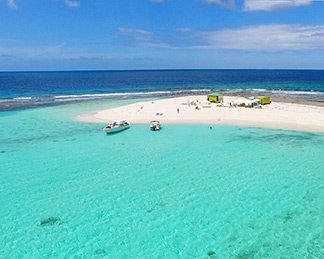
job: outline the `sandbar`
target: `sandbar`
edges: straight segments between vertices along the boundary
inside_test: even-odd
[[[97,111],[76,116],[76,120],[93,123],[107,123],[114,120],[125,119],[131,124],[147,124],[152,120],[158,120],[163,124],[203,124],[214,125],[218,124],[260,127],[320,132],[324,132],[324,107],[292,103],[273,102],[260,108],[230,107],[229,103],[238,97],[230,96],[224,96],[224,104],[209,104],[206,99],[206,95],[197,95],[195,96],[186,96],[162,99],[151,101],[143,101],[114,108]]]

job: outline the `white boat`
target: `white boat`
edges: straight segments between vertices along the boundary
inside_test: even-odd
[[[112,122],[114,123],[109,124],[105,127],[103,129],[107,134],[114,133],[116,133],[124,130],[129,128],[130,127],[129,123],[124,120],[121,120],[117,121]]]
[[[153,120],[155,121],[151,121],[150,124],[150,130],[155,131],[157,131],[161,129],[161,126],[159,121]]]

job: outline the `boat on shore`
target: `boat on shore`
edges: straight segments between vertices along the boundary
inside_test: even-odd
[[[120,121],[115,121],[110,124],[109,124],[105,127],[103,129],[106,133],[107,134],[115,133],[128,129],[130,126],[128,122],[124,120],[118,120]]]
[[[150,130],[153,131],[157,131],[161,129],[161,125],[159,121],[155,120],[154,120],[150,122]]]

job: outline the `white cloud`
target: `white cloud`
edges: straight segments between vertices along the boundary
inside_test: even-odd
[[[126,36],[132,37],[138,40],[144,41],[148,41],[152,40],[153,33],[149,31],[141,29],[137,29],[131,28],[120,27],[119,29],[118,27],[118,32],[123,35]]]
[[[0,45],[0,51],[3,55],[17,57],[29,58],[47,56],[55,56],[63,50],[64,44],[60,44],[60,45],[47,46],[27,47],[1,47]]]
[[[272,25],[266,25],[248,26],[235,29],[227,29],[205,32],[201,32],[196,37],[201,37],[203,41],[201,46],[198,47],[202,48],[230,49],[235,50],[263,50],[267,51],[280,50],[294,50],[317,49],[324,49],[324,25],[311,26],[301,25],[274,24]]]
[[[174,30],[174,34],[162,35],[157,35],[143,29],[119,28],[119,33],[124,36],[130,37],[145,46],[156,48],[184,49],[225,50],[256,51],[263,51],[267,52],[278,51],[290,51],[313,50],[324,50],[324,25],[311,25],[289,24],[271,24],[269,25],[257,25],[240,27],[236,28],[207,31],[199,31],[189,28],[178,28]]]
[[[8,7],[12,9],[17,9],[17,4],[16,6],[15,0],[7,0]]]
[[[63,1],[66,6],[71,8],[75,8],[79,7],[80,4],[78,0],[65,0]]]
[[[186,27],[184,28],[179,28],[175,29],[176,32],[187,33],[191,32],[194,30],[191,28]]]
[[[221,7],[228,8],[234,8],[235,6],[235,0],[206,0],[204,1],[211,4],[215,4]]]
[[[132,39],[131,44],[132,45],[136,44],[135,45],[144,47],[157,48],[178,48],[163,40],[163,35],[157,35],[150,31],[149,31],[142,29],[138,29],[121,27],[119,29],[118,27],[118,32],[123,36],[128,37]]]
[[[72,8],[76,8],[80,6],[80,2],[77,0],[55,0],[61,2],[62,2],[68,7]],[[15,1],[16,0],[7,0],[7,4],[10,9],[17,9],[17,5]]]
[[[270,11],[282,9],[290,8],[308,5],[312,3],[314,1],[312,0],[245,0],[244,3],[244,10],[249,11]]]

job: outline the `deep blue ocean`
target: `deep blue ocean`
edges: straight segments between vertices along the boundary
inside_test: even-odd
[[[42,104],[49,104],[101,98],[128,98],[133,96],[144,97],[164,96],[201,93],[212,91],[219,91],[227,93],[238,93],[247,91],[254,93],[265,93],[275,95],[304,95],[313,97],[318,101],[324,100],[324,70],[318,70],[148,70],[143,71],[84,71],[62,72],[0,72],[0,109],[7,109],[32,106]]]

